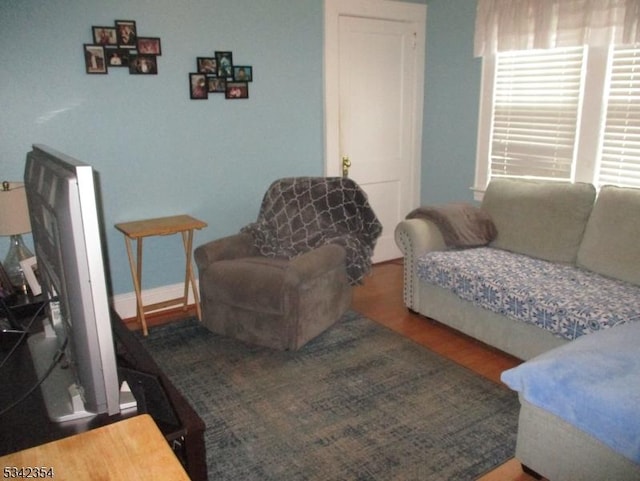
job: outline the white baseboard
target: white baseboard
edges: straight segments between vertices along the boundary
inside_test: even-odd
[[[172,285],[164,286],[151,289],[143,290],[142,294],[143,304],[148,305],[157,303],[177,298],[182,297],[184,292],[184,283],[180,283]],[[114,296],[112,300],[114,308],[122,319],[128,319],[136,317],[136,297],[134,291],[129,293],[121,294]],[[192,292],[190,288],[188,303],[193,305],[194,301]],[[196,280],[196,289],[199,283]]]

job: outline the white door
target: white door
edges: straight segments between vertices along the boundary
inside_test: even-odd
[[[349,176],[361,185],[383,226],[383,231],[375,250],[373,261],[378,262],[401,257],[401,253],[394,241],[394,228],[409,211],[418,205],[420,194],[420,166],[423,96],[426,6],[397,2],[373,0],[325,0],[325,98],[326,148],[325,171],[328,176],[342,175],[342,159],[348,157],[350,163]]]

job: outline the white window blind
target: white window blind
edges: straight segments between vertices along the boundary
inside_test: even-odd
[[[496,63],[490,147],[490,176],[522,176],[552,179],[571,179],[575,152],[577,124],[580,105],[584,48],[576,48],[541,51],[498,54]]]
[[[606,184],[611,184],[630,187],[640,187],[640,49],[615,48],[613,52],[610,73],[605,126],[603,134],[600,160],[596,183],[600,186]]]

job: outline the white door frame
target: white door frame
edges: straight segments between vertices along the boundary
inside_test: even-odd
[[[422,137],[424,94],[424,76],[426,21],[426,5],[383,0],[325,0],[324,52],[325,162],[325,176],[341,176],[340,156],[339,77],[339,16],[346,15],[368,18],[396,19],[400,21],[413,22],[416,26],[416,38],[415,42],[416,58],[419,64],[415,76],[415,108],[412,114],[414,119],[411,135],[412,139],[410,196],[413,207],[420,204],[420,187]]]

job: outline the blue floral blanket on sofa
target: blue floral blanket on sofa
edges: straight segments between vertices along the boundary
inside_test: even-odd
[[[480,247],[471,249],[434,251],[423,255],[417,262],[417,275],[421,281],[431,283],[451,291],[461,298],[482,307],[516,320],[536,325],[566,339],[572,340],[584,334],[591,333],[617,325],[640,320],[640,286],[609,278],[574,266],[550,262],[489,247]]]

